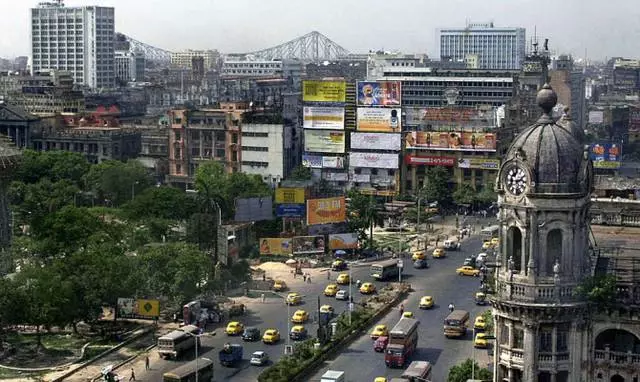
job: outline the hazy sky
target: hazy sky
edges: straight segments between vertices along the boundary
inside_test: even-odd
[[[539,36],[550,39],[550,49],[558,53],[570,53],[577,57],[583,57],[586,48],[589,59],[602,59],[613,56],[640,57],[640,7],[637,0],[365,0],[102,0],[66,0],[67,6],[86,5],[112,6],[116,8],[116,30],[146,43],[169,50],[213,48],[225,52],[243,52],[270,47],[316,30],[322,33],[352,52],[366,52],[371,49],[399,50],[406,53],[426,53],[434,57],[438,54],[436,28],[465,25],[466,20],[477,22],[493,21],[496,26],[521,26],[527,28],[527,40],[532,37],[535,25]],[[38,0],[0,0],[0,58],[29,54],[29,8],[37,5]]]

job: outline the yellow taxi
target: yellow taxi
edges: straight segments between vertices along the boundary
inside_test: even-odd
[[[334,308],[330,305],[322,305],[320,308],[320,313],[329,313],[333,314],[334,312]]]
[[[488,344],[488,340],[486,338],[486,334],[484,333],[477,333],[474,340],[474,347],[479,348],[487,348]]]
[[[239,322],[233,321],[228,324],[225,331],[227,335],[241,335],[244,330],[244,326],[243,324]]]
[[[275,280],[273,286],[273,290],[277,292],[282,291],[286,289],[286,283],[282,280]]]
[[[423,251],[417,251],[413,253],[412,257],[412,261],[422,260],[426,257]]]
[[[287,294],[286,303],[288,305],[296,305],[301,303],[302,301],[302,296],[299,294],[295,292],[294,292]]]
[[[280,339],[280,334],[278,330],[276,329],[267,329],[264,334],[262,339],[264,344],[273,344],[277,343]]]
[[[291,328],[291,330],[289,334],[290,338],[294,340],[303,340],[307,338],[308,333],[306,329],[303,325],[296,325]]]
[[[384,336],[388,336],[388,329],[387,325],[381,324],[380,325],[376,325],[370,335],[371,339],[376,339],[379,337]]]
[[[414,318],[414,316],[413,312],[407,311],[405,313],[404,311],[402,317],[409,318]]]
[[[330,297],[334,297],[336,294],[338,290],[338,286],[335,284],[331,284],[327,285],[324,291],[324,295]]]
[[[347,268],[347,265],[344,260],[340,259],[336,259],[332,264],[331,268],[335,271],[343,270]]]
[[[359,290],[361,294],[371,294],[376,292],[376,288],[374,284],[368,282],[362,284]]]
[[[444,258],[446,255],[445,250],[442,248],[438,248],[434,249],[432,256],[434,258]]]
[[[461,275],[470,276],[475,276],[475,277],[479,276],[480,272],[479,270],[474,268],[470,266],[462,266],[464,267],[457,268],[456,271],[457,274],[463,276]]]
[[[374,380],[374,382],[387,382],[387,378],[385,377],[376,377]]]
[[[492,238],[490,242],[493,247],[498,247],[500,242],[499,238]]]
[[[434,305],[434,300],[432,296],[423,296],[420,300],[419,304],[419,308],[422,309],[428,309],[433,307]]]
[[[348,273],[342,273],[338,275],[337,280],[336,279],[337,284],[342,285],[349,284],[350,282],[350,278]]]
[[[482,248],[483,250],[487,250],[492,248],[492,244],[491,241],[485,241],[484,243],[483,241]]]
[[[474,325],[474,329],[477,330],[484,330],[486,327],[486,321],[483,316],[478,316],[475,318]]]
[[[293,315],[291,319],[291,322],[295,323],[299,323],[301,324],[305,322],[309,319],[309,313],[304,310],[297,310]]]

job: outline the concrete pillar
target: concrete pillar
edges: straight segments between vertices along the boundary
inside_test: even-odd
[[[411,184],[412,190],[414,193],[417,192],[418,187],[417,184],[417,170],[416,166],[411,166]]]
[[[538,338],[537,331],[538,325],[533,322],[524,322],[524,344],[523,355],[524,359],[523,382],[536,382],[537,378],[537,346]]]

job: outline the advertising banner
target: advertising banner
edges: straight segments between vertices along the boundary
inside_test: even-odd
[[[276,189],[275,194],[275,204],[305,204],[305,192],[304,188],[283,188],[281,187]]]
[[[361,131],[384,132],[401,132],[401,108],[365,108],[361,107],[357,109],[357,130]]]
[[[326,235],[340,233],[348,231],[348,225],[345,221],[341,223],[324,224],[308,226],[308,235],[318,236],[319,235],[325,236]]]
[[[325,249],[325,241],[324,236],[301,236],[297,237],[294,237],[292,241],[294,254],[304,254],[319,253],[323,253]]]
[[[358,82],[357,87],[358,94],[357,99],[357,106],[401,106],[401,85],[400,81],[365,81],[363,82]]]
[[[333,157],[323,156],[322,159],[322,168],[324,168],[343,169],[345,166],[344,161],[345,157]]]
[[[500,160],[496,159],[474,158],[462,158],[458,160],[458,168],[472,169],[495,170],[499,170],[500,164]]]
[[[604,115],[603,111],[589,111],[588,116],[588,123],[597,124],[602,124],[604,121]]]
[[[328,242],[329,240],[329,249],[333,250],[340,249],[357,249],[358,245],[358,233],[343,233],[341,234],[329,235]]]
[[[604,143],[600,144],[590,144],[590,157],[593,162],[593,168],[618,169],[621,165],[621,145],[608,143]]]
[[[260,238],[259,240],[260,244],[259,249],[261,255],[292,255],[292,247],[291,238]]]
[[[273,205],[271,197],[256,197],[254,198],[237,198],[235,201],[235,216],[234,220],[237,222],[248,222],[266,220],[273,220]]]
[[[491,127],[495,125],[493,109],[486,110],[473,107],[467,107],[453,106],[451,107],[442,107],[424,108],[414,107],[405,109],[405,125],[415,126],[438,125],[449,125],[454,126],[465,125],[471,128],[478,128]]]
[[[303,83],[303,102],[324,102],[341,103],[345,102],[346,85],[346,81],[331,81],[309,80],[305,80]]]
[[[640,132],[640,107],[630,107],[629,110],[629,132]]]
[[[316,168],[322,168],[322,164],[323,158],[322,156],[303,154],[302,159],[302,163],[303,167]]]
[[[159,300],[124,298],[117,298],[117,317],[120,318],[149,319],[154,319],[159,317],[160,305]]]
[[[398,154],[392,154],[369,152],[365,153],[361,152],[351,152],[349,156],[349,166],[352,168],[373,168],[396,169],[399,167],[399,158]]]
[[[370,174],[357,174],[353,173],[355,174],[351,174],[351,179],[353,182],[362,183],[369,183],[371,178]]]
[[[407,150],[408,149],[450,150],[451,151],[483,151],[496,152],[496,136],[492,133],[466,132],[441,132],[427,131],[425,132],[412,132],[407,134],[405,140]]]
[[[455,166],[456,162],[456,157],[428,156],[421,156],[405,155],[405,163],[409,165],[420,166],[420,165],[429,166],[438,166],[451,167]]]
[[[344,128],[344,108],[338,107],[321,107],[305,106],[303,109],[303,127],[307,129],[329,129],[340,130]]]
[[[396,134],[390,133],[373,133],[351,132],[350,145],[351,149],[378,150],[392,150],[401,151],[401,134],[397,133]]]
[[[305,208],[305,204],[277,204],[276,207],[276,216],[279,217],[300,218],[304,217]]]
[[[307,219],[307,225],[334,223],[342,222],[346,220],[346,214],[345,197],[335,197],[333,198],[313,199],[307,200],[307,209],[306,213]]]
[[[322,130],[305,130],[304,134],[305,146],[305,151],[309,152],[340,153],[344,153],[345,149],[345,132]]]
[[[327,172],[323,174],[323,179],[330,181],[344,181],[344,182],[348,181],[348,174],[346,173]]]

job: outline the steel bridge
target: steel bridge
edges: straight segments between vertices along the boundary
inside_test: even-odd
[[[119,34],[122,35],[129,44],[129,50],[132,52],[141,52],[145,55],[145,59],[155,63],[159,65],[168,67],[170,64],[170,58],[171,52],[160,48],[155,47],[132,38],[123,34]]]

